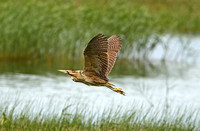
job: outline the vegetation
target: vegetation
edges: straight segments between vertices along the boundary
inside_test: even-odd
[[[41,109],[37,115],[35,112],[34,116],[31,112],[32,107],[28,104],[23,107],[25,107],[22,111],[18,113],[19,115],[16,114],[16,108],[20,109],[18,107],[16,104],[12,107],[6,106],[1,106],[0,115],[0,130],[146,130],[150,131],[159,130],[198,130],[197,123],[196,124],[194,119],[198,118],[199,112],[190,110],[190,114],[186,113],[186,110],[188,113],[189,110],[181,108],[167,114],[164,112],[159,116],[158,112],[152,115],[151,109],[145,114],[141,114],[133,109],[129,111],[122,113],[122,107],[115,111],[109,110],[105,110],[101,115],[92,113],[87,111],[87,108],[83,109],[77,106],[74,113],[70,109],[72,105],[67,105],[62,111],[61,113],[57,113]],[[196,117],[193,115],[196,114]]]
[[[198,0],[185,1],[161,0],[160,1],[154,0],[133,0],[125,1],[121,0],[117,1],[108,1],[104,0],[100,1],[78,0],[59,0],[61,1],[51,0],[46,1],[38,0],[31,0],[27,1],[23,0],[18,1],[14,0],[0,0],[0,56],[1,60],[16,59],[25,60],[29,59],[34,60],[42,60],[51,61],[57,59],[80,62],[83,63],[82,56],[83,50],[90,39],[97,34],[102,33],[108,36],[113,34],[117,34],[121,36],[123,40],[123,45],[120,54],[120,59],[122,58],[127,59],[131,52],[136,52],[134,58],[139,57],[147,57],[149,52],[154,49],[159,42],[159,37],[157,36],[167,33],[200,33],[200,13],[198,5],[200,4]]]

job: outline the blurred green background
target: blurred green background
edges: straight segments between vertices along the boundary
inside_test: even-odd
[[[96,35],[101,33],[109,37],[114,34],[118,34],[122,39],[122,48],[119,55],[117,68],[129,68],[127,62],[134,60],[139,60],[144,61],[148,54],[160,43],[159,36],[167,34],[194,34],[200,32],[200,12],[199,8],[200,2],[199,0],[146,0],[109,0],[111,1],[103,0],[100,1],[96,0],[92,1],[88,0],[28,0],[30,1],[22,0],[0,0],[0,59],[3,69],[7,71],[7,65],[9,62],[14,63],[32,65],[40,63],[41,67],[45,63],[44,67],[50,67],[49,70],[56,68],[73,68],[75,69],[83,67],[83,51],[90,39]],[[128,58],[133,51],[134,53],[133,57]]]

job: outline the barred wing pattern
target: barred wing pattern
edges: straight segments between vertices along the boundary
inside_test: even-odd
[[[119,52],[121,45],[121,39],[116,35],[111,36],[108,40],[102,34],[98,34],[100,35],[95,36],[88,44],[84,52],[85,62],[84,70],[88,72],[93,72],[98,76],[105,80],[108,80],[106,76],[109,74],[116,60],[117,54]]]
[[[108,79],[105,76],[105,72],[107,71],[108,63],[108,58],[107,53],[106,53],[108,48],[108,44],[107,39],[103,36],[105,35],[100,34],[96,36],[88,43],[88,45],[84,52],[85,61],[85,65],[84,70],[88,72],[95,72],[96,75],[106,80]]]
[[[117,56],[118,53],[121,47],[121,39],[116,35],[114,35],[109,38],[108,39],[108,64],[107,71],[105,75],[106,76],[109,74],[113,67],[115,63]]]

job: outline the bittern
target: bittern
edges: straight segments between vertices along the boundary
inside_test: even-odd
[[[65,73],[69,75],[73,81],[83,83],[87,85],[98,86],[105,86],[114,91],[119,93],[125,96],[125,92],[120,88],[115,88],[113,87],[114,85],[110,83],[108,78],[107,77],[107,76],[111,71],[115,63],[117,55],[121,47],[121,40],[118,35],[113,35],[107,39],[101,34],[100,34],[91,39],[84,51],[84,56],[85,62],[83,70],[57,70],[64,73]]]

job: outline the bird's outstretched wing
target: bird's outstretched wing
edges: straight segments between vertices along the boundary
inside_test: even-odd
[[[93,72],[98,76],[105,80],[108,80],[106,76],[109,74],[116,60],[117,54],[119,52],[121,45],[121,39],[116,35],[111,36],[109,39],[106,39],[103,34],[98,34],[100,35],[95,36],[88,44],[84,52],[85,62],[84,70],[88,72]]]
[[[88,72],[95,72],[96,75],[106,80],[107,80],[106,76],[105,75],[106,72],[108,67],[108,57],[107,53],[108,49],[108,42],[104,35],[100,34],[96,36],[88,43],[88,44],[84,52],[85,63],[84,70]]]
[[[108,65],[107,70],[105,74],[106,77],[108,74],[109,74],[113,67],[115,63],[117,56],[118,53],[121,47],[121,39],[116,35],[114,35],[109,38],[108,39],[108,54],[107,52],[108,56]]]

